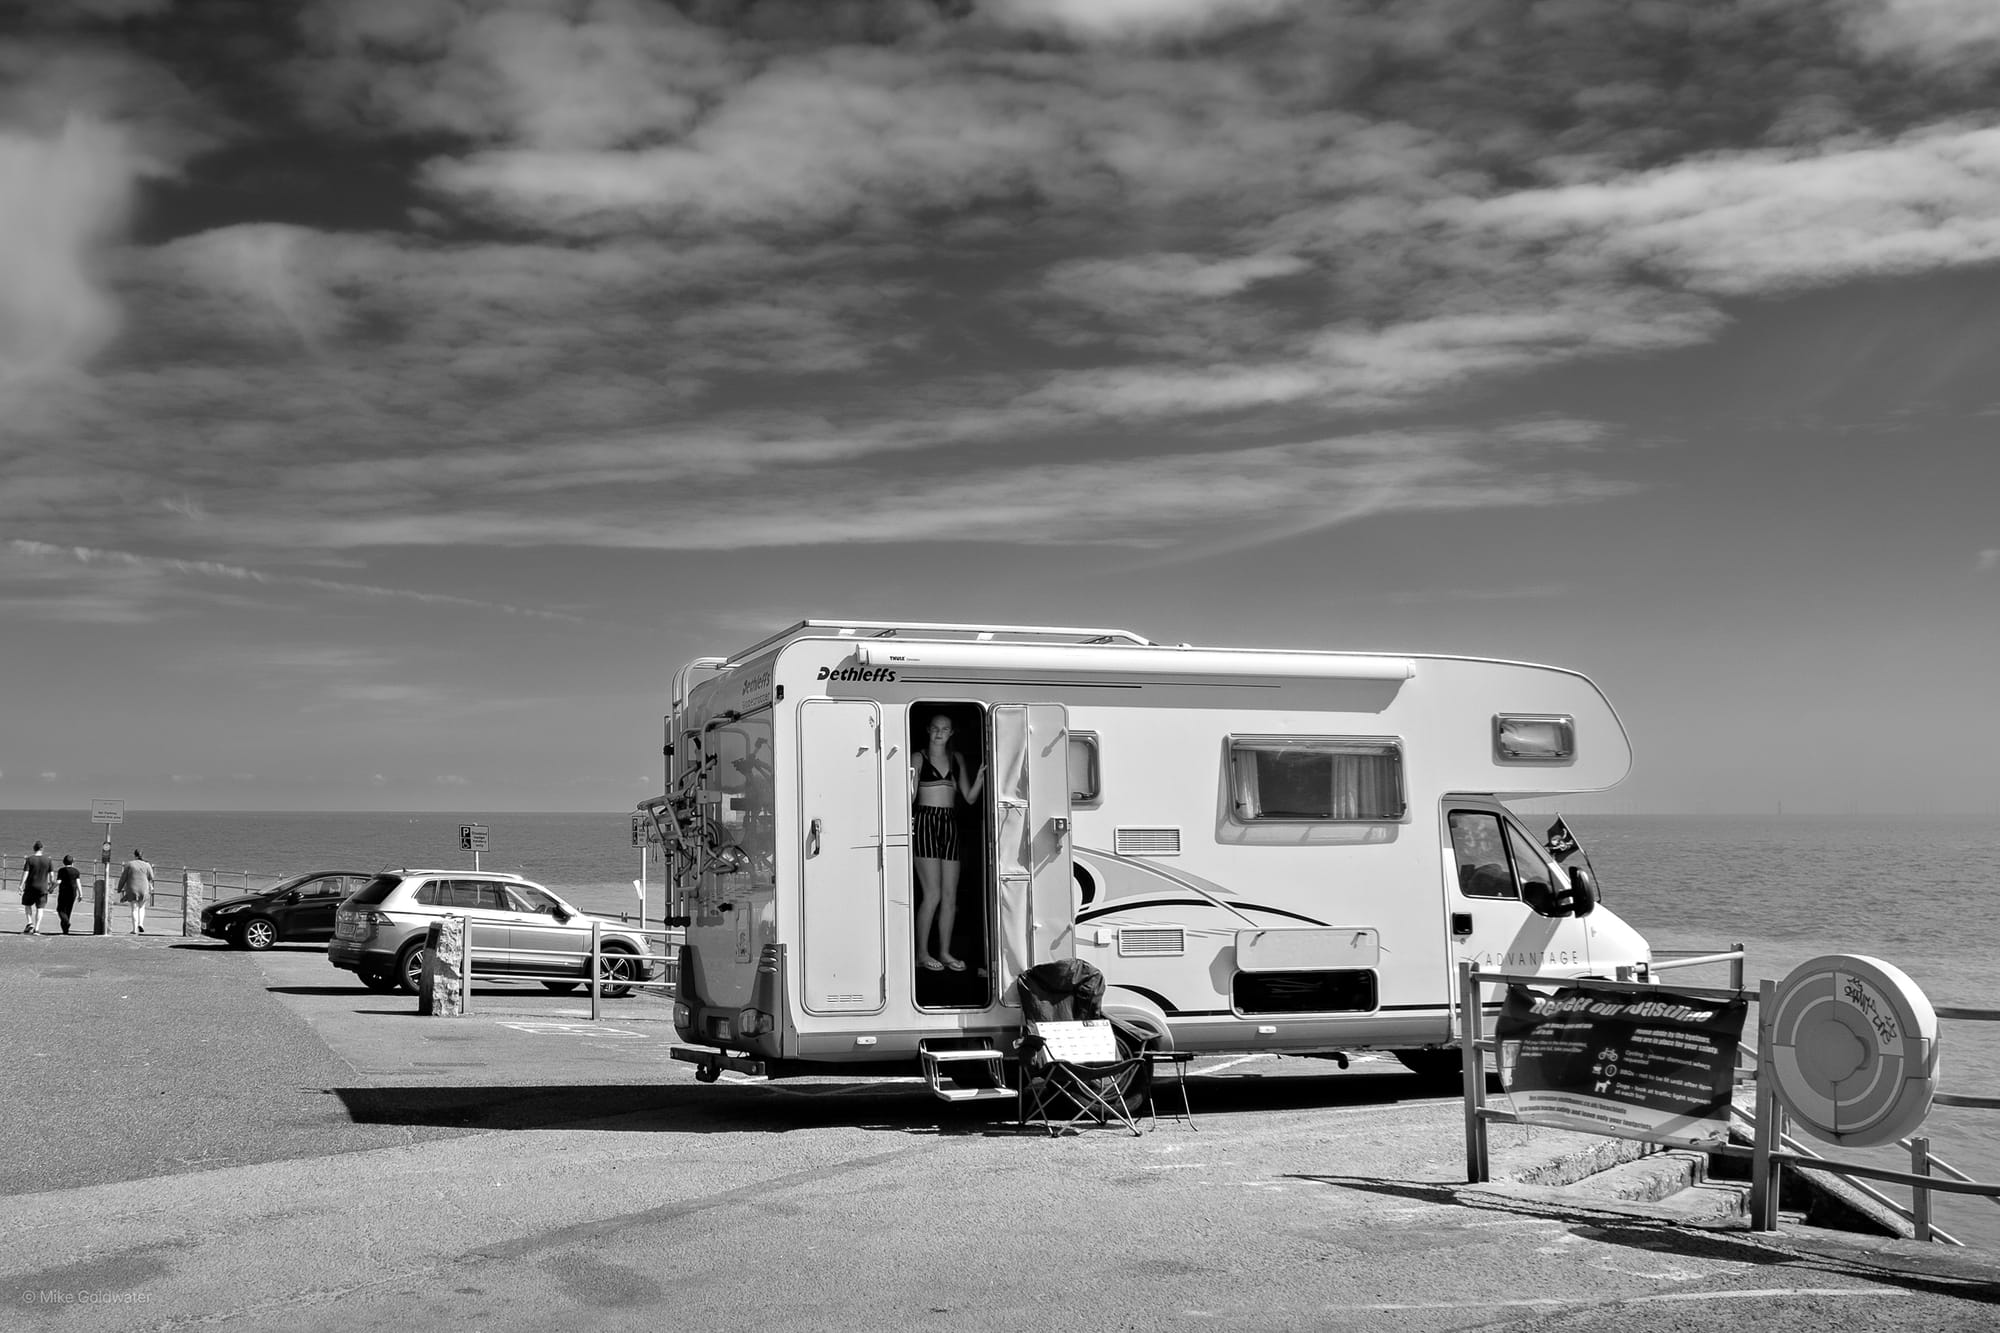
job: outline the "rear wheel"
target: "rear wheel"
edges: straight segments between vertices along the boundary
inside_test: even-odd
[[[398,956],[391,975],[394,985],[406,993],[418,994],[424,963],[425,953],[421,941],[407,945]]]
[[[278,940],[278,931],[274,921],[264,917],[252,917],[241,925],[237,931],[240,946],[253,951],[262,951],[271,948]]]

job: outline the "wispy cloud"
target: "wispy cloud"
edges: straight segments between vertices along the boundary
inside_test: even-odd
[[[36,541],[9,539],[7,548],[18,555],[39,560],[62,560],[86,567],[108,567],[275,587],[308,588],[344,596],[406,600],[426,604],[484,610],[548,620],[580,622],[581,618],[571,614],[452,595],[329,580],[306,576],[271,573],[212,561],[149,556],[123,551],[77,546],[60,546]]]

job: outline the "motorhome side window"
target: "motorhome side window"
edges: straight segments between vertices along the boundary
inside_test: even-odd
[[[1229,739],[1232,806],[1237,822],[1380,822],[1402,820],[1406,810],[1400,742],[1386,738],[1237,736]]]
[[[1070,732],[1068,740],[1068,772],[1071,801],[1089,803],[1098,800],[1101,789],[1099,767],[1099,739],[1094,733]]]

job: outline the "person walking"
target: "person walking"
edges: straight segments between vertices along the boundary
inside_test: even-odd
[[[79,891],[81,873],[75,865],[72,856],[64,855],[61,866],[56,872],[57,894],[56,908],[62,934],[71,934],[71,918]]]
[[[131,905],[134,933],[148,933],[145,928],[145,911],[153,896],[155,875],[154,867],[144,859],[141,851],[135,847],[132,858],[122,866],[118,887],[120,901]]]
[[[54,872],[54,863],[43,851],[43,843],[37,839],[30,854],[22,862],[21,897],[25,917],[24,934],[40,934],[41,920]]]

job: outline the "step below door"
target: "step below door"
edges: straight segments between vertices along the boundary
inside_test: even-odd
[[[879,709],[874,702],[863,700],[809,700],[800,705],[800,876],[802,907],[802,1006],[811,1013],[869,1013],[881,1010],[886,1001],[883,774]]]

